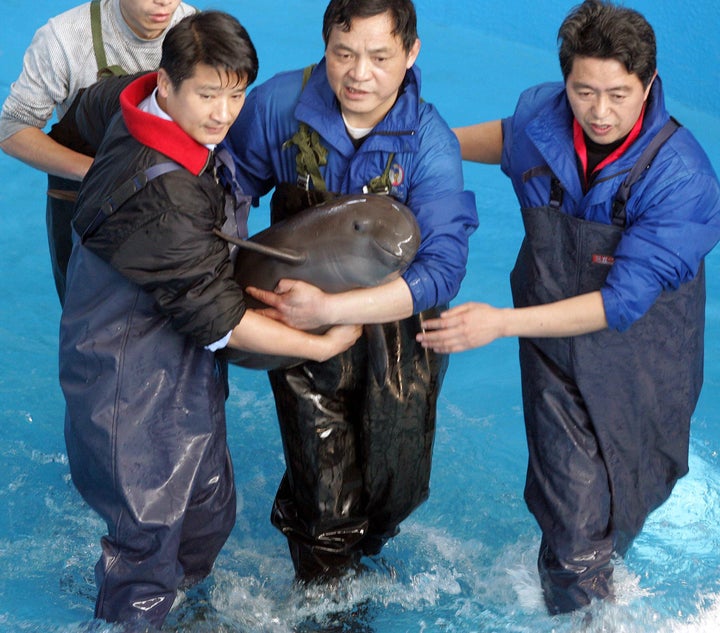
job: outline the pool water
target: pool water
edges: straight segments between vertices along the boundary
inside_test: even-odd
[[[295,585],[284,538],[269,524],[269,511],[283,468],[283,454],[266,374],[233,367],[228,405],[229,441],[236,470],[238,494],[237,524],[209,582],[181,597],[167,621],[167,630],[185,633],[245,632],[252,633],[328,632],[561,633],[575,631],[623,633],[694,633],[720,630],[720,306],[717,251],[709,256],[705,387],[693,421],[689,475],[679,482],[670,500],[653,514],[625,560],[617,563],[617,601],[592,606],[589,613],[549,617],[543,606],[534,564],[540,534],[522,499],[526,454],[515,340],[506,340],[453,357],[441,397],[430,499],[403,524],[401,532],[367,568],[331,588],[303,588]],[[0,258],[0,363],[0,633],[35,631],[46,633],[113,632],[114,627],[91,621],[95,594],[93,571],[104,526],[79,496],[71,484],[63,438],[63,401],[57,378],[57,334],[60,312],[49,269],[44,222],[45,176],[2,155]],[[423,70],[425,99],[436,104],[452,126],[507,115],[522,87],[559,76],[553,45],[554,30],[571,3],[551,2],[549,37],[544,48],[507,39],[477,23],[457,21],[463,2],[449,2],[446,14],[433,15],[433,0],[417,1],[423,47],[418,63]],[[521,223],[510,184],[497,167],[466,165],[467,187],[476,191],[481,225],[472,239],[469,272],[457,301],[476,299],[509,306],[508,274],[521,239]],[[262,80],[279,70],[315,62],[322,53],[320,30],[324,2],[300,0],[268,3],[226,2],[221,5],[244,21],[259,50]],[[49,16],[76,4],[70,0],[5,1],[0,52],[1,99],[20,68],[22,53],[36,28]],[[720,164],[720,118],[670,99],[671,112],[700,138],[717,170]],[[264,205],[252,216],[251,231],[268,223]],[[195,2],[202,9],[222,3]]]

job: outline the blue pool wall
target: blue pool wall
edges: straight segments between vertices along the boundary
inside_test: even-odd
[[[441,109],[448,119],[458,109],[451,104],[468,98],[476,100],[478,117],[499,115],[485,107],[501,104],[511,108],[518,91],[527,83],[528,75],[540,81],[560,77],[555,52],[557,29],[574,2],[562,0],[509,0],[503,3],[492,0],[416,0],[420,35],[424,45],[419,62],[422,67],[444,66],[447,71],[458,73],[457,95],[442,99]],[[676,1],[670,0],[636,0],[620,3],[640,10],[655,28],[658,45],[658,64],[669,101],[712,116],[720,116],[720,48],[717,37],[720,26],[720,7],[715,0]],[[216,1],[198,0],[192,4],[202,9],[215,8],[237,15],[258,43],[261,65],[260,81],[277,71],[302,64],[321,53],[320,28],[325,2],[321,0],[287,0],[262,4],[242,0]],[[26,12],[10,9],[4,19],[0,44],[0,93],[4,99],[10,82],[20,69],[23,53],[35,29],[49,17],[78,4],[78,0],[33,0],[32,24]],[[471,44],[478,37],[491,38],[533,51],[532,63],[522,61],[524,56],[480,58]],[[259,12],[277,11],[279,22],[268,28],[266,18],[257,17]],[[20,0],[9,0],[10,4],[25,4]],[[517,63],[524,64],[522,69],[513,68]],[[487,98],[487,91],[492,91],[492,98]],[[448,68],[448,60],[456,67]]]
[[[717,34],[720,27],[720,5],[714,0],[682,1],[660,0],[635,0],[619,3],[640,11],[655,28],[658,50],[658,66],[671,97],[705,112],[720,112],[718,101],[720,94],[720,47]],[[516,0],[501,2],[487,0],[478,2],[452,0],[441,3],[419,0],[416,4],[421,15],[437,12],[437,6],[443,6],[438,18],[449,25],[461,24],[512,42],[554,52],[557,30],[568,11],[575,3],[561,0],[547,0],[543,2]]]

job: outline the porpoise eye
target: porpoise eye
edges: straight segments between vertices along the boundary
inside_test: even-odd
[[[356,220],[353,224],[354,231],[358,232],[362,232],[364,230],[364,226],[362,222]]]

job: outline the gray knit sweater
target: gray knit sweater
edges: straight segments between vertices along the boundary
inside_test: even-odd
[[[25,127],[44,128],[55,110],[59,120],[63,116],[80,90],[96,82],[98,70],[93,50],[90,15],[90,3],[88,2],[52,18],[37,31],[25,54],[21,74],[11,87],[0,116],[0,143]],[[156,69],[160,62],[162,37],[151,40],[143,40],[132,31],[122,18],[118,0],[102,0],[101,7],[103,41],[108,65],[120,65],[127,73]],[[172,25],[196,10],[182,2],[173,16]]]

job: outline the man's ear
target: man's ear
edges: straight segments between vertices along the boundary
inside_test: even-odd
[[[656,78],[658,74],[657,70],[655,70],[654,74],[645,90],[644,99],[645,100],[647,100],[649,93]]]
[[[160,68],[158,71],[157,81],[158,95],[163,99],[167,99],[168,95],[172,88],[172,84],[169,77],[167,73],[164,69]]]
[[[408,56],[406,66],[407,69],[410,69],[415,62],[419,54],[421,46],[421,42],[419,38],[415,40],[415,41],[408,53]]]

